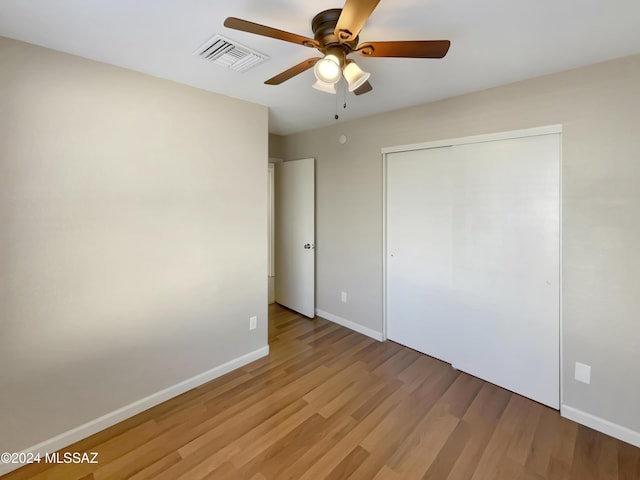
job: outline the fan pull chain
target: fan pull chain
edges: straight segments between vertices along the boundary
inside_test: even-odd
[[[343,99],[344,103],[343,104],[343,109],[346,109],[347,105],[347,100],[346,102],[347,94],[347,87],[345,84],[343,91]]]
[[[347,89],[346,84],[343,89],[343,109],[347,109],[347,103],[346,99],[347,93]],[[334,115],[335,120],[339,120],[338,109],[338,100],[339,92],[337,92],[336,94],[335,113],[335,117]],[[341,80],[337,85],[337,89],[339,89],[343,87],[342,82]]]

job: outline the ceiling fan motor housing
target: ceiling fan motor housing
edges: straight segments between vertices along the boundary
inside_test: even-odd
[[[314,38],[320,43],[322,52],[326,54],[329,48],[339,47],[344,53],[341,57],[349,53],[357,48],[358,41],[358,37],[348,42],[341,42],[335,34],[335,28],[343,9],[330,9],[319,13],[312,19],[312,30],[314,33]]]

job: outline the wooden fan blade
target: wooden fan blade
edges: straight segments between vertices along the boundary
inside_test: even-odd
[[[380,0],[346,0],[346,1],[336,25],[334,33],[341,42],[347,42],[352,41],[356,38],[378,4]]]
[[[233,17],[228,17],[224,23],[224,27],[273,38],[314,48],[318,48],[320,45],[316,40],[281,30],[255,23]]]
[[[430,41],[400,41],[378,42],[369,42],[359,45],[357,51],[361,56],[370,57],[393,57],[416,58],[443,58],[447,53],[450,46],[450,41],[446,40],[432,40]]]
[[[371,84],[367,81],[353,92],[356,95],[361,95],[369,92],[373,90],[373,88]]]
[[[270,85],[278,85],[291,78],[313,67],[317,62],[320,58],[317,57],[308,59],[290,68],[266,81],[263,83]]]

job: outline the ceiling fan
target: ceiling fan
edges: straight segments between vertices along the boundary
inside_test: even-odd
[[[368,80],[371,74],[361,70],[354,61],[347,57],[353,52],[365,57],[441,58],[447,54],[451,41],[445,40],[411,41],[392,41],[359,43],[359,33],[378,4],[380,0],[346,0],[343,9],[331,9],[320,12],[313,18],[311,26],[314,34],[314,39],[233,17],[227,18],[224,23],[226,27],[293,43],[316,49],[322,53],[324,57],[311,57],[264,82],[269,85],[278,85],[313,67],[316,78],[314,88],[329,93],[336,93],[335,84],[344,76],[351,91],[358,95],[371,91],[372,87]]]

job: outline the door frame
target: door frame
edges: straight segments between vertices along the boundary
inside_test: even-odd
[[[382,273],[383,293],[382,298],[383,306],[382,317],[383,315],[382,335],[383,341],[387,339],[387,261],[388,257],[387,244],[387,209],[388,155],[395,153],[459,145],[479,143],[520,138],[552,134],[559,134],[560,138],[559,167],[559,293],[559,386],[559,403],[561,408],[563,404],[563,386],[564,382],[563,371],[564,360],[563,353],[563,322],[562,307],[563,303],[562,280],[562,259],[563,255],[562,248],[563,201],[562,160],[562,124],[554,124],[545,126],[516,130],[439,140],[419,143],[387,147],[381,148],[383,175],[382,213]]]

